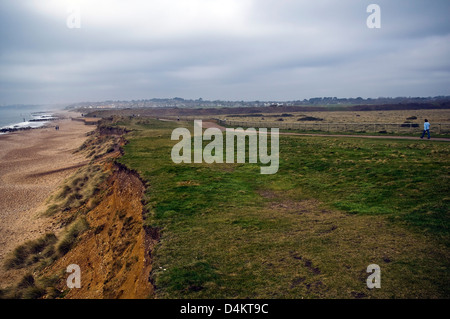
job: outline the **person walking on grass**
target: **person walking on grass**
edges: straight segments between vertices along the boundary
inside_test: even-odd
[[[421,138],[422,140],[425,135],[426,132],[429,140],[430,138],[430,124],[426,118],[424,121],[424,128]]]

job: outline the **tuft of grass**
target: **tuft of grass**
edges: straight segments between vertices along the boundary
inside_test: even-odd
[[[48,233],[42,237],[35,240],[28,241],[21,245],[15,248],[10,257],[6,259],[4,266],[7,269],[17,269],[22,268],[29,265],[34,264],[41,260],[52,256],[52,252],[53,247],[57,240],[56,236],[52,233]]]
[[[14,287],[7,288],[0,293],[0,299],[38,299],[42,297],[46,294],[46,288],[37,282],[34,277],[31,273],[26,273],[21,279]]]
[[[58,242],[56,246],[56,250],[60,255],[64,255],[73,248],[76,243],[79,236],[84,232],[89,229],[89,225],[87,221],[84,217],[80,217],[75,220],[72,224],[68,226],[68,230],[65,233],[62,239]]]
[[[104,125],[102,124],[98,126],[98,130],[94,131],[89,137],[79,148],[76,152],[82,152],[86,154],[88,158],[90,158],[94,160],[102,157],[115,151],[117,146],[120,141],[120,135],[125,132],[121,130],[113,127],[113,125]]]
[[[79,169],[76,173],[66,180],[64,184],[57,193],[50,197],[48,201],[50,203],[44,215],[51,216],[58,212],[65,211],[80,207],[89,201],[100,190],[99,185],[105,180],[108,175],[102,169],[100,165],[92,164]],[[96,205],[95,201],[93,201],[91,207]]]
[[[164,286],[168,293],[175,292],[179,292],[188,294],[198,292],[204,289],[210,282],[214,282],[218,277],[214,268],[211,264],[206,261],[198,261],[191,264],[171,269],[168,271],[163,270],[156,283],[159,286]]]

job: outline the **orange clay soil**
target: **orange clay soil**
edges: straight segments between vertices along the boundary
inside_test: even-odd
[[[71,263],[79,266],[81,271],[81,288],[67,289],[66,280],[70,274],[63,274],[58,289],[68,293],[63,297],[69,299],[136,299],[151,298],[153,294],[153,288],[149,280],[151,268],[151,259],[150,252],[157,240],[158,234],[143,227],[143,206],[141,201],[144,190],[144,186],[137,174],[115,164],[109,163],[104,166],[112,173],[99,192],[100,203],[86,214],[86,219],[89,224],[90,229],[81,235],[77,244],[65,255],[42,272],[43,276],[61,275]]]

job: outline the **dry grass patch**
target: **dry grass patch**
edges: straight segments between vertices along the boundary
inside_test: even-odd
[[[58,212],[68,211],[74,208],[77,208],[88,202],[99,190],[99,185],[105,180],[108,175],[104,171],[100,165],[92,164],[79,169],[75,174],[68,178],[58,191],[47,200],[47,207],[45,215],[50,216]],[[95,205],[95,202],[91,202],[91,206]]]
[[[219,118],[231,120],[242,121],[273,122],[278,118],[282,118],[284,122],[310,121],[315,122],[342,123],[404,123],[405,121],[421,124],[426,117],[432,123],[450,123],[450,110],[446,109],[431,109],[429,110],[404,110],[382,111],[344,111],[292,112],[287,116],[273,114],[269,113],[259,114],[252,114],[236,116],[231,115],[219,116]]]
[[[409,232],[402,227],[391,223],[381,216],[360,216],[322,208],[322,204],[316,200],[294,200],[285,195],[281,197],[273,197],[268,201],[265,209],[259,213],[259,218],[276,220],[282,224],[291,224],[284,233],[278,232],[274,237],[269,230],[266,234],[274,248],[269,250],[266,260],[270,260],[271,270],[284,273],[284,281],[290,281],[291,285],[288,290],[280,285],[279,289],[285,289],[284,296],[314,298],[439,298],[449,294],[445,284],[436,284],[446,280],[446,273],[440,271],[450,260],[446,253],[446,247],[421,235]],[[366,280],[369,275],[365,270],[369,264],[377,264],[381,267],[382,279],[382,289],[367,289]],[[432,281],[428,280],[431,269],[435,270]]]
[[[53,247],[57,240],[56,236],[52,233],[48,233],[40,238],[33,240],[28,241],[14,249],[10,256],[5,262],[4,267],[7,269],[17,269],[25,267],[34,264],[43,259],[52,257],[54,252]]]

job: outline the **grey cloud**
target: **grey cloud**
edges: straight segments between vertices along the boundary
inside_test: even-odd
[[[450,7],[448,0],[422,1],[377,1],[382,11],[382,28],[375,31],[366,27],[366,7],[371,1],[352,0],[342,1],[321,0],[317,1],[271,0],[245,1],[245,15],[234,20],[228,16],[218,18],[218,25],[209,25],[217,13],[212,11],[210,17],[186,19],[175,16],[173,12],[158,11],[158,15],[166,14],[170,24],[164,22],[165,15],[158,17],[159,22],[142,20],[148,15],[134,6],[141,1],[130,1],[126,14],[136,13],[136,18],[113,11],[112,21],[108,21],[107,11],[99,15],[93,9],[82,22],[82,29],[68,29],[65,24],[66,12],[58,8],[56,15],[46,15],[21,1],[3,0],[0,5],[0,104],[13,103],[43,103],[114,99],[132,99],[181,96],[186,98],[283,100],[307,98],[317,96],[366,97],[410,95],[450,95],[450,66],[448,60],[450,49],[450,24],[447,17]],[[150,5],[144,9],[152,14]],[[50,5],[51,0],[41,0]]]

